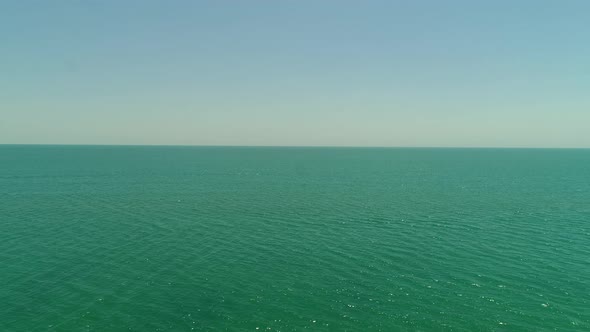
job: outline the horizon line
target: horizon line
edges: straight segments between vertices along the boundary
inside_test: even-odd
[[[119,147],[203,147],[236,148],[356,148],[360,149],[365,148],[372,149],[565,149],[590,149],[590,147],[538,147],[516,146],[383,146],[339,145],[217,145],[195,144],[88,144],[66,143],[0,143],[0,146],[70,146]]]

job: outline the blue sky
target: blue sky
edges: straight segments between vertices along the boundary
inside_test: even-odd
[[[590,147],[590,2],[584,1],[109,1],[4,1],[0,3],[0,143],[97,144],[281,145],[402,146]]]

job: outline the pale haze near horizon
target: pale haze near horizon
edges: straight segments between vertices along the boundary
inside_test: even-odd
[[[520,1],[198,1],[38,1],[7,1],[0,4],[0,144],[119,144],[208,145],[535,147],[590,147],[590,1]]]

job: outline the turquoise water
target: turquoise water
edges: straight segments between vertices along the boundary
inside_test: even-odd
[[[590,150],[263,148],[57,146],[0,146],[0,331],[189,331],[193,330],[276,331],[589,331],[590,323]]]

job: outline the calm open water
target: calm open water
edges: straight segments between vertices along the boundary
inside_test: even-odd
[[[0,146],[0,331],[188,331],[193,330],[270,331],[590,331],[590,150],[314,148],[141,147],[83,146]]]

